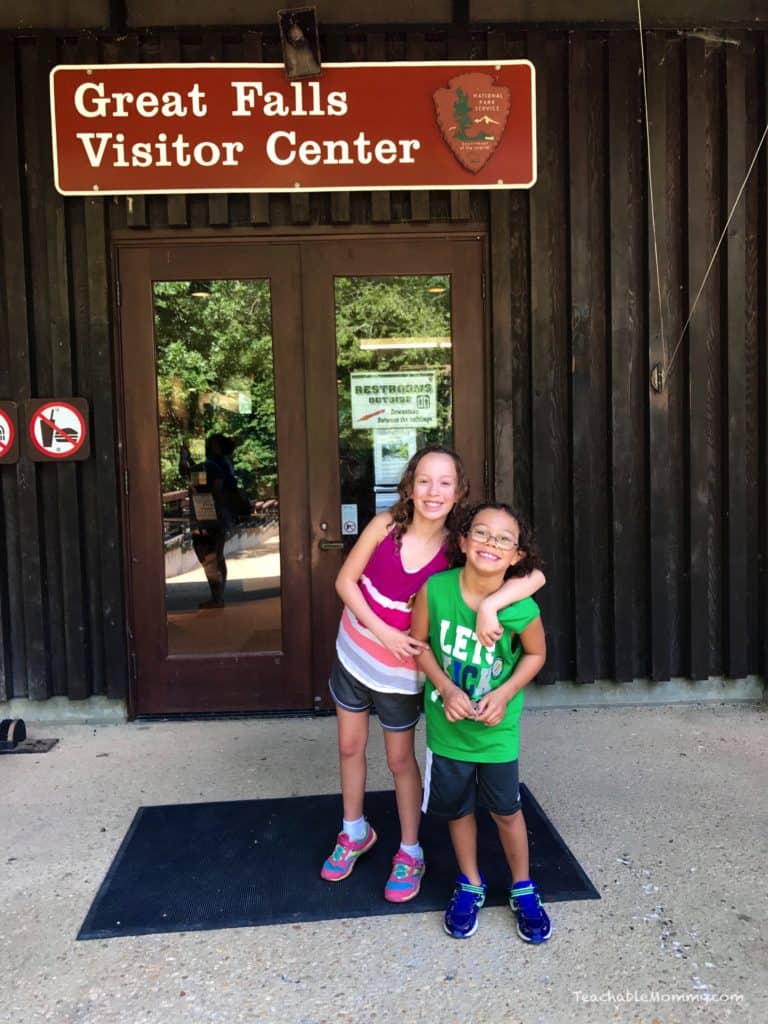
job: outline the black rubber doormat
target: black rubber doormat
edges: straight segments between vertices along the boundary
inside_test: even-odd
[[[352,875],[341,883],[326,883],[319,878],[321,864],[332,848],[342,811],[339,794],[279,799],[140,807],[78,934],[78,940],[444,910],[453,888],[456,870],[446,824],[425,817],[420,835],[428,866],[419,896],[408,904],[394,905],[383,900],[383,887],[400,838],[393,792],[367,793],[365,811],[380,837],[375,847],[359,861]],[[597,891],[527,788],[521,785],[523,807],[529,831],[532,871],[546,902],[600,898]],[[478,816],[482,866],[489,886],[488,907],[506,903],[507,869],[492,820],[483,812]]]
[[[47,753],[59,742],[58,738],[42,738],[40,739],[26,739],[11,747],[6,747],[0,746],[0,755],[9,754],[32,754]]]

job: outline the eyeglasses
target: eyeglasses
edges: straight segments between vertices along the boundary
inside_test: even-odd
[[[488,544],[492,542],[497,549],[504,551],[510,551],[518,549],[518,544],[514,537],[508,534],[493,535],[486,527],[480,526],[470,528],[468,536],[473,540],[482,544]]]

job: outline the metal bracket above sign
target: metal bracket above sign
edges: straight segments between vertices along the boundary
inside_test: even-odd
[[[322,73],[319,46],[319,35],[316,8],[312,6],[281,10],[277,11],[286,76],[289,81],[317,76]]]

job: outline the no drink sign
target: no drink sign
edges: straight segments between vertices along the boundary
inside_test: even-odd
[[[88,428],[88,404],[85,400],[77,398],[61,399],[37,399],[26,402],[28,429],[28,454],[33,461],[78,461],[86,459],[90,453],[90,440]]]
[[[16,404],[8,401],[0,401],[0,464],[16,462],[18,458],[18,444]]]

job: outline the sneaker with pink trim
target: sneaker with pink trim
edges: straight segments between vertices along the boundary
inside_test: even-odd
[[[366,822],[366,833],[360,841],[352,841],[346,832],[342,832],[338,834],[334,850],[324,863],[321,872],[321,877],[325,880],[333,882],[341,881],[350,875],[358,858],[363,854],[369,851],[377,841],[377,835],[372,827]]]
[[[425,864],[424,860],[410,855],[400,848],[393,859],[392,869],[384,890],[385,899],[390,902],[397,903],[407,902],[418,895],[425,870]]]

